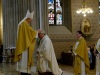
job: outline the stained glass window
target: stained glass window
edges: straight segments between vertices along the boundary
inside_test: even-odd
[[[99,25],[100,23],[100,0],[99,1]]]
[[[48,12],[49,24],[52,25],[62,25],[62,11],[61,0],[48,0]]]

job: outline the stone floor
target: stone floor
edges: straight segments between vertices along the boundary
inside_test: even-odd
[[[7,63],[8,64],[4,63],[0,63],[0,75],[19,75],[17,71],[16,73],[15,67],[15,64]],[[62,65],[61,64],[59,65],[60,67],[63,71],[64,72],[63,75],[73,75],[73,67],[72,66]],[[95,75],[95,70],[91,70],[89,74],[87,75]],[[34,74],[33,73],[33,75],[34,75]]]

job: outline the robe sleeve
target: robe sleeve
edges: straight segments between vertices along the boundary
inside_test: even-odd
[[[96,48],[100,54],[100,38],[97,43]]]
[[[40,57],[41,56],[42,56],[46,58],[48,60],[52,59],[51,58],[50,45],[50,40],[46,39],[45,39],[42,44],[43,44],[43,48],[39,50]]]
[[[46,39],[42,42],[43,46],[39,51],[40,54],[45,55],[46,51],[47,51],[47,47],[48,43]]]

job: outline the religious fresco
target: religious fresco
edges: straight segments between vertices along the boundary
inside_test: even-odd
[[[92,30],[90,22],[87,18],[84,18],[82,21],[81,26],[81,30],[83,33],[84,34],[89,35],[87,34],[92,34]]]

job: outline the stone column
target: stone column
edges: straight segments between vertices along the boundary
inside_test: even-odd
[[[32,21],[31,25],[33,28],[34,29],[39,29],[39,21],[38,18],[39,20],[38,16],[39,16],[38,10],[39,12],[38,7],[38,0],[31,0],[31,11],[34,11],[33,21]]]
[[[40,16],[40,25],[41,29],[46,30],[44,31],[48,34],[49,29],[48,31],[49,28],[47,27],[49,27],[48,18],[48,0],[39,0],[39,4],[40,10],[39,8]]]
[[[2,24],[2,20],[3,18],[2,18],[2,0],[0,0],[0,46],[4,43],[2,41],[3,41],[3,24]],[[0,47],[1,48],[1,47]]]
[[[48,0],[42,0],[44,1],[43,4],[43,21],[44,29],[49,36],[49,28],[48,15]]]

